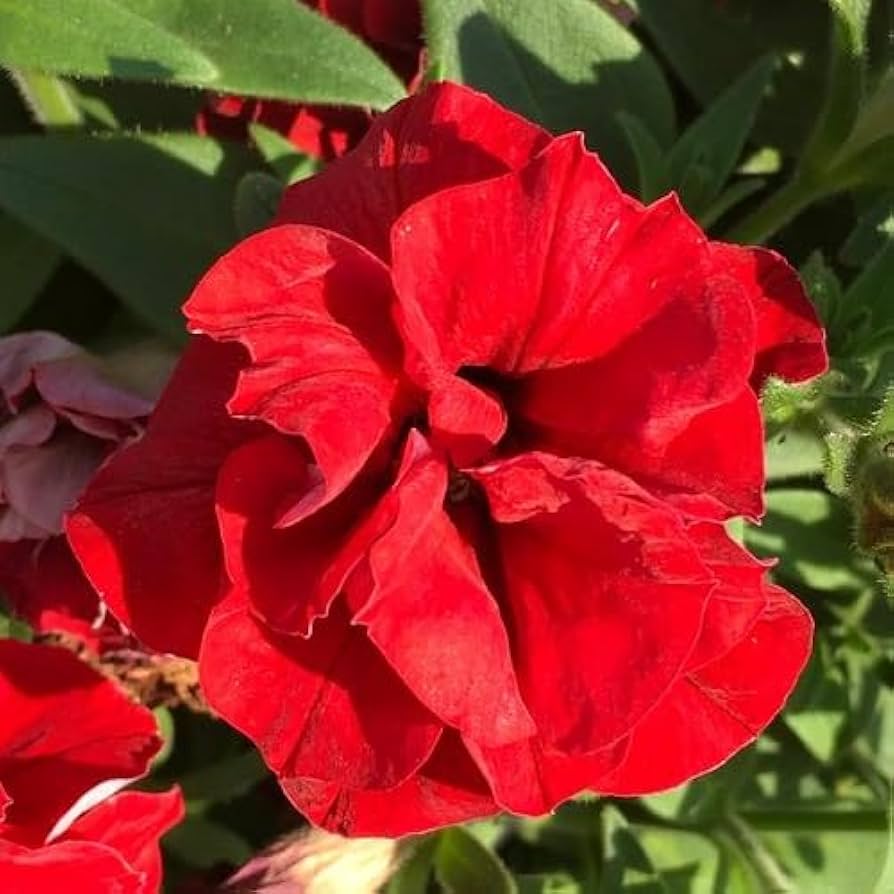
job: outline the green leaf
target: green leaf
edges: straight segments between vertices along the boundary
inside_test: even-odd
[[[474,836],[461,827],[455,827],[444,830],[439,837],[435,857],[435,875],[447,894],[517,894],[517,886],[509,873],[498,857]]]
[[[712,227],[727,213],[746,199],[762,190],[767,182],[764,178],[756,177],[751,177],[736,181],[723,191],[705,210],[700,213],[699,218],[703,228],[707,230]]]
[[[60,259],[59,251],[51,244],[13,218],[0,212],[0,280],[2,284],[2,299],[0,303],[0,332],[8,331],[29,308],[53,274]]]
[[[179,308],[206,267],[237,240],[232,213],[233,189],[251,161],[248,149],[191,135],[136,136],[116,134],[102,137],[53,135],[0,138],[0,207],[63,249],[113,289],[140,318],[168,336],[181,338],[184,329]]]
[[[10,76],[33,117],[35,122],[46,128],[63,127],[80,127],[83,123],[83,117],[78,105],[75,91],[62,79],[36,72],[11,71]]]
[[[879,690],[876,704],[871,718],[867,737],[873,753],[873,760],[879,771],[890,783],[894,784],[894,690],[884,687]]]
[[[822,100],[828,45],[829,8],[820,0],[776,0],[772,3],[746,0],[638,0],[639,21],[691,93],[706,107],[761,57],[772,54],[781,59],[781,68],[774,80],[774,90],[761,107],[754,131],[756,140],[762,145],[770,145],[790,153],[799,149],[814,122]]]
[[[164,850],[174,855],[185,864],[198,869],[211,869],[221,864],[238,866],[248,861],[253,855],[253,850],[247,841],[227,826],[200,816],[190,816],[170,830],[165,836],[163,842]]]
[[[786,724],[798,737],[807,750],[822,763],[829,763],[835,755],[840,733],[847,723],[847,713],[849,702],[847,685],[841,670],[832,661],[825,642],[819,641],[812,657],[798,684],[797,689],[790,699],[783,716]]]
[[[519,894],[584,894],[581,885],[570,876],[563,873],[552,873],[541,875],[526,875],[516,876]]]
[[[853,267],[862,268],[882,249],[894,241],[894,191],[884,195],[863,214],[859,218],[856,226],[842,247],[839,257],[842,262]]]
[[[889,67],[875,89],[862,106],[850,136],[842,151],[842,155],[850,155],[891,135],[894,130],[894,67]],[[891,63],[890,36],[888,38],[889,46],[887,56]],[[894,32],[889,30],[889,35]]]
[[[213,804],[232,800],[249,791],[268,775],[269,771],[258,753],[252,749],[239,754],[228,756],[217,762],[201,766],[190,773],[182,776],[179,781],[190,812],[198,814]]]
[[[256,147],[266,162],[282,181],[288,185],[316,173],[320,164],[314,159],[297,151],[292,143],[277,132],[260,124],[249,124],[249,132]]]
[[[890,797],[888,820],[889,828],[887,855],[881,874],[871,894],[894,894],[894,789],[893,787]]]
[[[843,291],[841,282],[835,271],[826,261],[821,251],[815,250],[808,258],[807,262],[801,267],[800,272],[806,291],[825,325],[831,328],[837,316],[842,301]]]
[[[877,338],[880,333],[894,328],[894,240],[892,240],[876,255],[846,291],[843,299],[844,325],[864,315],[868,315],[872,324],[867,329],[867,336]],[[854,346],[853,351],[859,351],[859,346]]]
[[[262,171],[251,171],[244,175],[237,185],[234,203],[234,215],[236,230],[241,238],[261,230],[268,226],[275,215],[283,192],[283,184],[277,177]]]
[[[736,169],[738,174],[749,175],[769,175],[779,173],[782,167],[782,158],[778,150],[767,146],[758,149],[744,159],[740,166]]]
[[[888,189],[894,187],[894,134],[880,139],[852,154],[843,154],[834,167],[827,174],[829,181],[827,192],[844,191],[873,186]]]
[[[713,894],[754,894],[754,889],[749,886],[740,862],[720,844],[701,834],[680,829],[645,826],[634,826],[639,844],[654,870],[657,881],[648,886],[632,885],[617,889],[629,894]]]
[[[822,439],[816,432],[805,428],[791,426],[785,428],[768,439],[766,449],[767,481],[776,482],[803,477],[817,477],[822,475],[825,469],[826,453]]]
[[[838,894],[871,891],[878,877],[885,860],[887,837],[883,831],[876,831],[832,828],[813,831],[797,828],[797,818],[793,817],[788,831],[761,832],[761,838],[776,857],[801,894]]]
[[[432,834],[417,839],[414,843],[404,845],[411,848],[410,856],[403,861],[398,871],[390,880],[386,889],[387,894],[426,894],[429,890],[429,882],[432,874],[433,862],[438,841],[438,835]]]
[[[741,790],[753,781],[755,757],[754,750],[745,750],[713,772],[670,790],[641,798],[641,803],[659,818],[683,825],[715,823],[738,798]]]
[[[671,150],[669,162],[674,185],[678,188],[682,202],[694,215],[701,215],[718,195],[735,168],[755,120],[760,105],[779,63],[774,57],[764,57],[754,64],[728,88],[690,125]]]
[[[802,167],[822,172],[845,143],[851,134],[862,104],[866,69],[866,29],[872,0],[828,0],[832,13],[830,59],[823,105],[802,156]]]
[[[0,63],[10,66],[85,77],[161,81],[219,91],[312,102],[387,107],[406,93],[397,77],[360,39],[292,0],[88,0],[0,0]]]
[[[638,192],[639,198],[646,204],[671,191],[671,180],[665,151],[644,125],[636,117],[620,111],[618,118],[633,152],[636,163],[639,187]]]
[[[579,129],[585,132],[590,146],[600,152],[616,174],[632,172],[632,161],[617,114],[624,111],[636,116],[662,145],[671,142],[674,128],[674,108],[669,88],[658,65],[635,37],[592,0],[564,0],[548,3],[533,3],[528,0],[426,0],[424,8],[431,68],[441,78],[462,81],[484,90],[505,104],[557,133]]]
[[[633,885],[644,894],[668,894],[668,890],[660,878],[633,830],[619,810],[612,806],[606,806],[602,812],[602,845],[603,859],[599,882],[598,894],[609,894],[628,889],[627,885]]]
[[[769,491],[767,495],[767,514],[761,526],[748,526],[745,543],[759,555],[780,558],[775,572],[783,578],[821,591],[846,590],[862,590],[873,585],[876,575],[870,562],[857,555],[853,542],[850,514],[842,501],[818,490],[788,488]]]

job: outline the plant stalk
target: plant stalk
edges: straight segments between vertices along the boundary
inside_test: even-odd
[[[725,236],[726,240],[734,243],[758,245],[765,243],[813,202],[829,191],[812,179],[808,180],[796,177],[770,196],[766,201],[731,229]]]
[[[799,894],[799,889],[788,876],[773,855],[765,846],[758,836],[744,820],[732,813],[728,813],[723,820],[723,827],[730,837],[761,883],[764,894]]]

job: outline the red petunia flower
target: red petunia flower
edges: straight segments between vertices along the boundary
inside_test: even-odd
[[[226,139],[243,140],[247,138],[249,124],[259,123],[282,134],[302,152],[320,160],[339,157],[356,145],[369,128],[371,119],[366,111],[356,108],[291,103],[286,101],[225,95],[210,98],[196,118],[198,133]],[[419,0],[298,0],[300,2],[351,31],[374,48],[409,86],[419,79],[421,66],[422,30]]]
[[[198,656],[206,695],[219,714],[255,741],[295,805],[319,825],[346,834],[400,835],[495,812],[543,813],[582,789],[632,795],[670,787],[720,764],[757,735],[780,709],[809,653],[812,624],[802,605],[766,580],[766,569],[724,533],[726,518],[761,515],[764,477],[758,389],[770,373],[801,381],[826,368],[823,334],[793,270],[775,253],[710,242],[671,195],[647,207],[624,194],[577,134],[555,138],[469,89],[440,83],[381,116],[357,151],[286,192],[277,225],[239,244],[206,275],[185,307],[194,339],[141,441],[103,467],[70,522],[68,534],[89,577],[126,623],[155,648]]]
[[[104,643],[122,639],[116,625],[105,622],[96,594],[84,578],[63,537],[63,514],[71,508],[98,467],[119,445],[140,435],[153,402],[112,379],[85,350],[52,332],[34,331],[0,337],[0,393],[4,405],[0,422],[0,586],[13,608],[40,632],[66,632],[98,651]]]
[[[178,790],[155,794],[119,790],[145,773],[160,744],[151,712],[131,702],[113,685],[65,650],[7,640],[0,642],[0,888],[5,892],[96,894],[157,894],[162,880],[158,838],[183,817],[183,803]]]

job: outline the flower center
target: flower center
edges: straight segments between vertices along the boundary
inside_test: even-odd
[[[446,498],[448,503],[456,505],[465,501],[471,496],[473,481],[469,476],[455,469],[451,469],[448,484]]]

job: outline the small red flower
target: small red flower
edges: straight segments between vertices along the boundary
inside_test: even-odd
[[[64,513],[71,509],[95,470],[119,445],[140,435],[153,401],[114,381],[85,350],[52,332],[33,331],[0,338],[0,393],[4,410],[0,416],[0,586],[14,608],[39,632],[66,632],[98,651],[104,641],[121,636],[115,625],[103,623],[103,609],[74,559],[62,534]]]
[[[370,115],[362,109],[290,103],[284,101],[226,95],[211,98],[199,113],[196,123],[199,133],[225,139],[246,140],[248,124],[259,123],[282,134],[302,152],[314,158],[329,159],[339,157],[357,144],[370,125]],[[422,31],[419,0],[298,0],[302,3],[351,31],[374,48],[409,86],[418,80],[421,65]]]
[[[582,789],[632,795],[666,788],[713,768],[755,738],[781,707],[809,653],[812,621],[797,600],[766,582],[766,568],[726,536],[724,520],[763,512],[762,428],[756,392],[769,373],[801,381],[826,368],[823,334],[794,272],[778,254],[710,242],[671,195],[647,207],[624,194],[577,134],[555,138],[471,90],[441,83],[379,117],[357,151],[287,191],[276,226],[239,244],[206,275],[185,307],[194,339],[142,440],[101,469],[68,528],[86,573],[126,623],[154,647],[199,657],[205,693],[217,712],[256,742],[294,803],[319,825],[347,834],[399,835],[504,810],[539,815]]]
[[[7,640],[0,642],[0,891],[27,891],[36,894],[157,894],[162,880],[158,838],[183,817],[182,797],[176,789],[159,795],[119,789],[145,773],[160,744],[151,712],[131,702],[114,686],[65,650]]]

